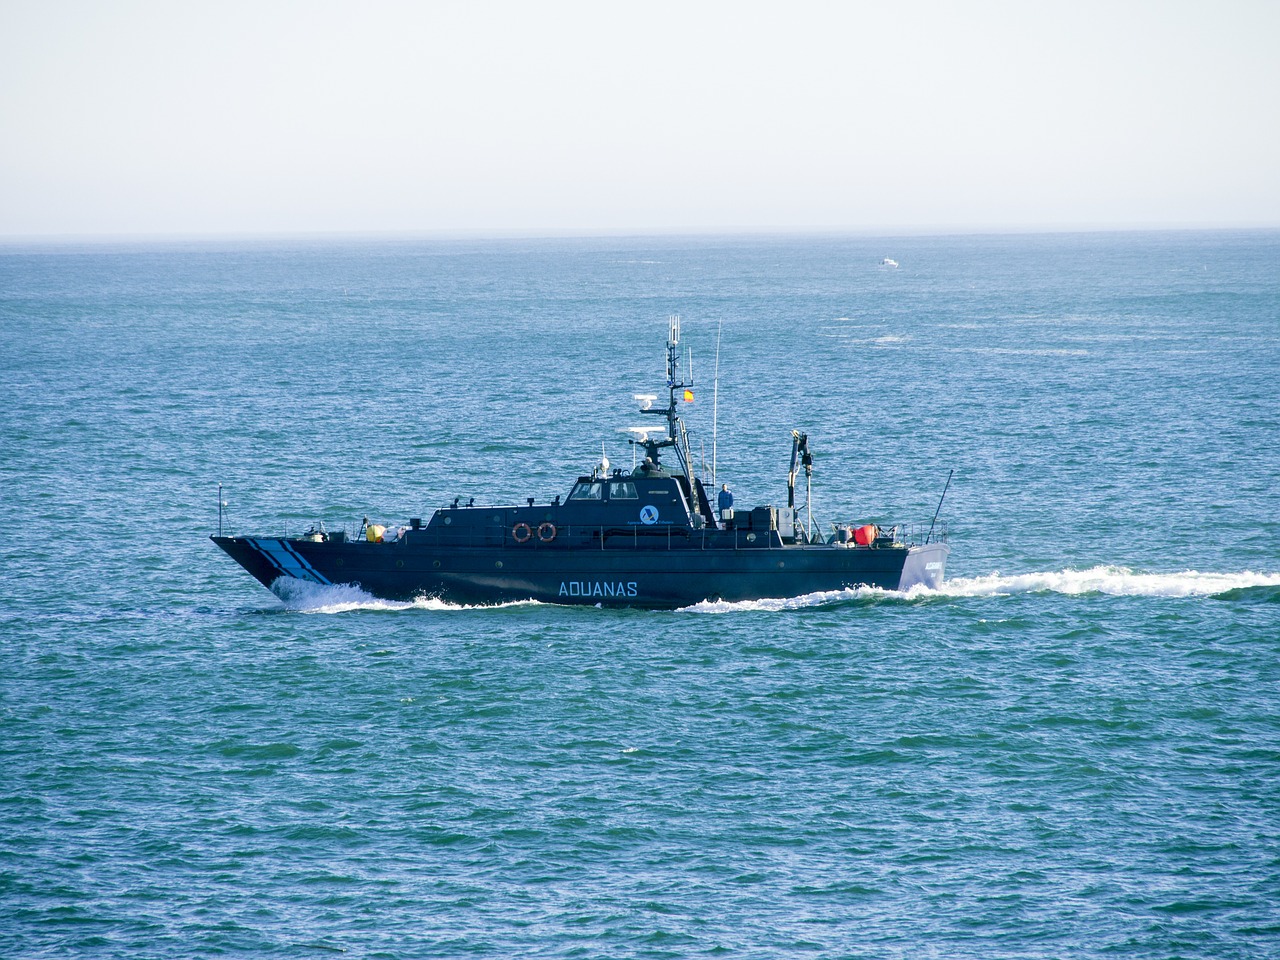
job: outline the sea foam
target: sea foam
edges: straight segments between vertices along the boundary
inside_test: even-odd
[[[937,590],[918,585],[904,592],[868,586],[818,592],[798,596],[741,601],[705,600],[681,609],[688,613],[724,613],[748,611],[779,612],[816,608],[853,602],[874,603],[878,601],[918,602],[938,598],[990,597],[1040,593],[1178,598],[1218,596],[1232,591],[1260,587],[1280,587],[1280,573],[1219,573],[1188,571],[1173,573],[1140,573],[1124,567],[1097,566],[1083,570],[1074,569],[1006,575],[996,572],[982,576],[947,580]],[[540,601],[526,600],[484,605],[461,605],[426,597],[408,601],[385,601],[352,584],[324,585],[280,577],[271,588],[287,610],[298,613],[331,614],[361,610],[382,612],[411,610],[458,611],[538,605]]]
[[[919,585],[903,591],[866,587],[813,593],[796,597],[732,602],[705,601],[683,608],[684,612],[721,613],[748,611],[776,612],[821,607],[855,601],[873,602],[877,600],[926,601],[932,598],[958,598],[1040,593],[1180,598],[1217,596],[1241,589],[1280,586],[1280,574],[1243,573],[1208,573],[1193,571],[1174,573],[1140,573],[1124,567],[1096,566],[1085,570],[1066,569],[1058,571],[1003,575],[998,572],[983,576],[948,580],[935,589]]]
[[[378,598],[355,584],[338,584],[324,585],[282,577],[272,584],[271,589],[290,612],[312,614],[333,614],[360,610],[383,612],[393,612],[409,610],[456,611],[503,608],[538,604],[533,600],[526,600],[484,605],[469,605],[455,604],[431,597],[421,597],[411,601],[395,601]]]
[[[936,593],[947,596],[987,596],[1047,592],[1070,595],[1093,594],[1178,598],[1214,596],[1238,589],[1280,585],[1280,575],[1249,572],[1219,573],[1188,571],[1173,573],[1143,573],[1117,566],[1097,566],[1084,570],[1065,569],[1061,571],[1003,575],[997,572],[984,576],[945,581]]]

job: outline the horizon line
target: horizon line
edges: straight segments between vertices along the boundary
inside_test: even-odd
[[[867,238],[1091,234],[1220,232],[1266,232],[1280,230],[1280,223],[1252,222],[1208,222],[1136,223],[961,224],[924,226],[837,227],[827,226],[725,226],[663,227],[467,228],[348,230],[305,230],[112,232],[0,234],[0,246],[38,245],[157,244],[303,241],[468,240],[633,238],[814,236]]]

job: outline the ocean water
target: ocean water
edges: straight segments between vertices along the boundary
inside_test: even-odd
[[[1280,233],[1185,233],[982,237],[731,237],[269,242],[0,247],[0,491],[9,525],[0,556],[0,957],[465,957],[1268,958],[1280,953]],[[381,602],[349,586],[271,595],[214,548],[220,482],[228,531],[265,534],[408,520],[458,497],[504,502],[560,494],[601,456],[630,465],[622,428],[637,421],[630,395],[660,389],[667,315],[681,313],[694,364],[693,446],[745,504],[783,501],[792,428],[810,434],[818,521],[929,522],[943,489],[952,551],[945,588],[908,594],[867,590],[661,612],[512,604],[489,609]],[[711,430],[719,334],[718,424]]]

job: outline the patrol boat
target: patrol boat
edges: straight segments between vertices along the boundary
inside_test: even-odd
[[[689,436],[677,403],[692,396],[693,379],[681,353],[679,317],[672,317],[667,342],[667,406],[656,408],[657,395],[637,395],[642,411],[665,421],[659,426],[634,428],[637,467],[611,470],[605,457],[590,475],[579,476],[564,499],[495,506],[453,503],[435,511],[425,526],[419,517],[392,531],[366,521],[358,538],[317,528],[300,537],[214,536],[213,541],[265,586],[283,594],[290,580],[322,585],[352,584],[381,599],[404,600],[431,598],[466,605],[529,600],[561,604],[677,608],[705,601],[739,601],[790,597],[866,586],[903,591],[915,586],[935,588],[942,582],[949,550],[944,523],[911,525],[835,524],[826,538],[814,527],[809,499],[813,461],[806,434],[793,430],[786,507],[765,505],[742,511],[714,507],[706,485],[691,467]],[[797,468],[804,469],[806,503],[795,508]]]

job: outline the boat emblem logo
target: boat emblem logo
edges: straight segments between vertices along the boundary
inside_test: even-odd
[[[657,507],[653,505],[646,505],[639,513],[641,522],[647,525],[651,525],[657,522],[659,516],[659,512]]]

